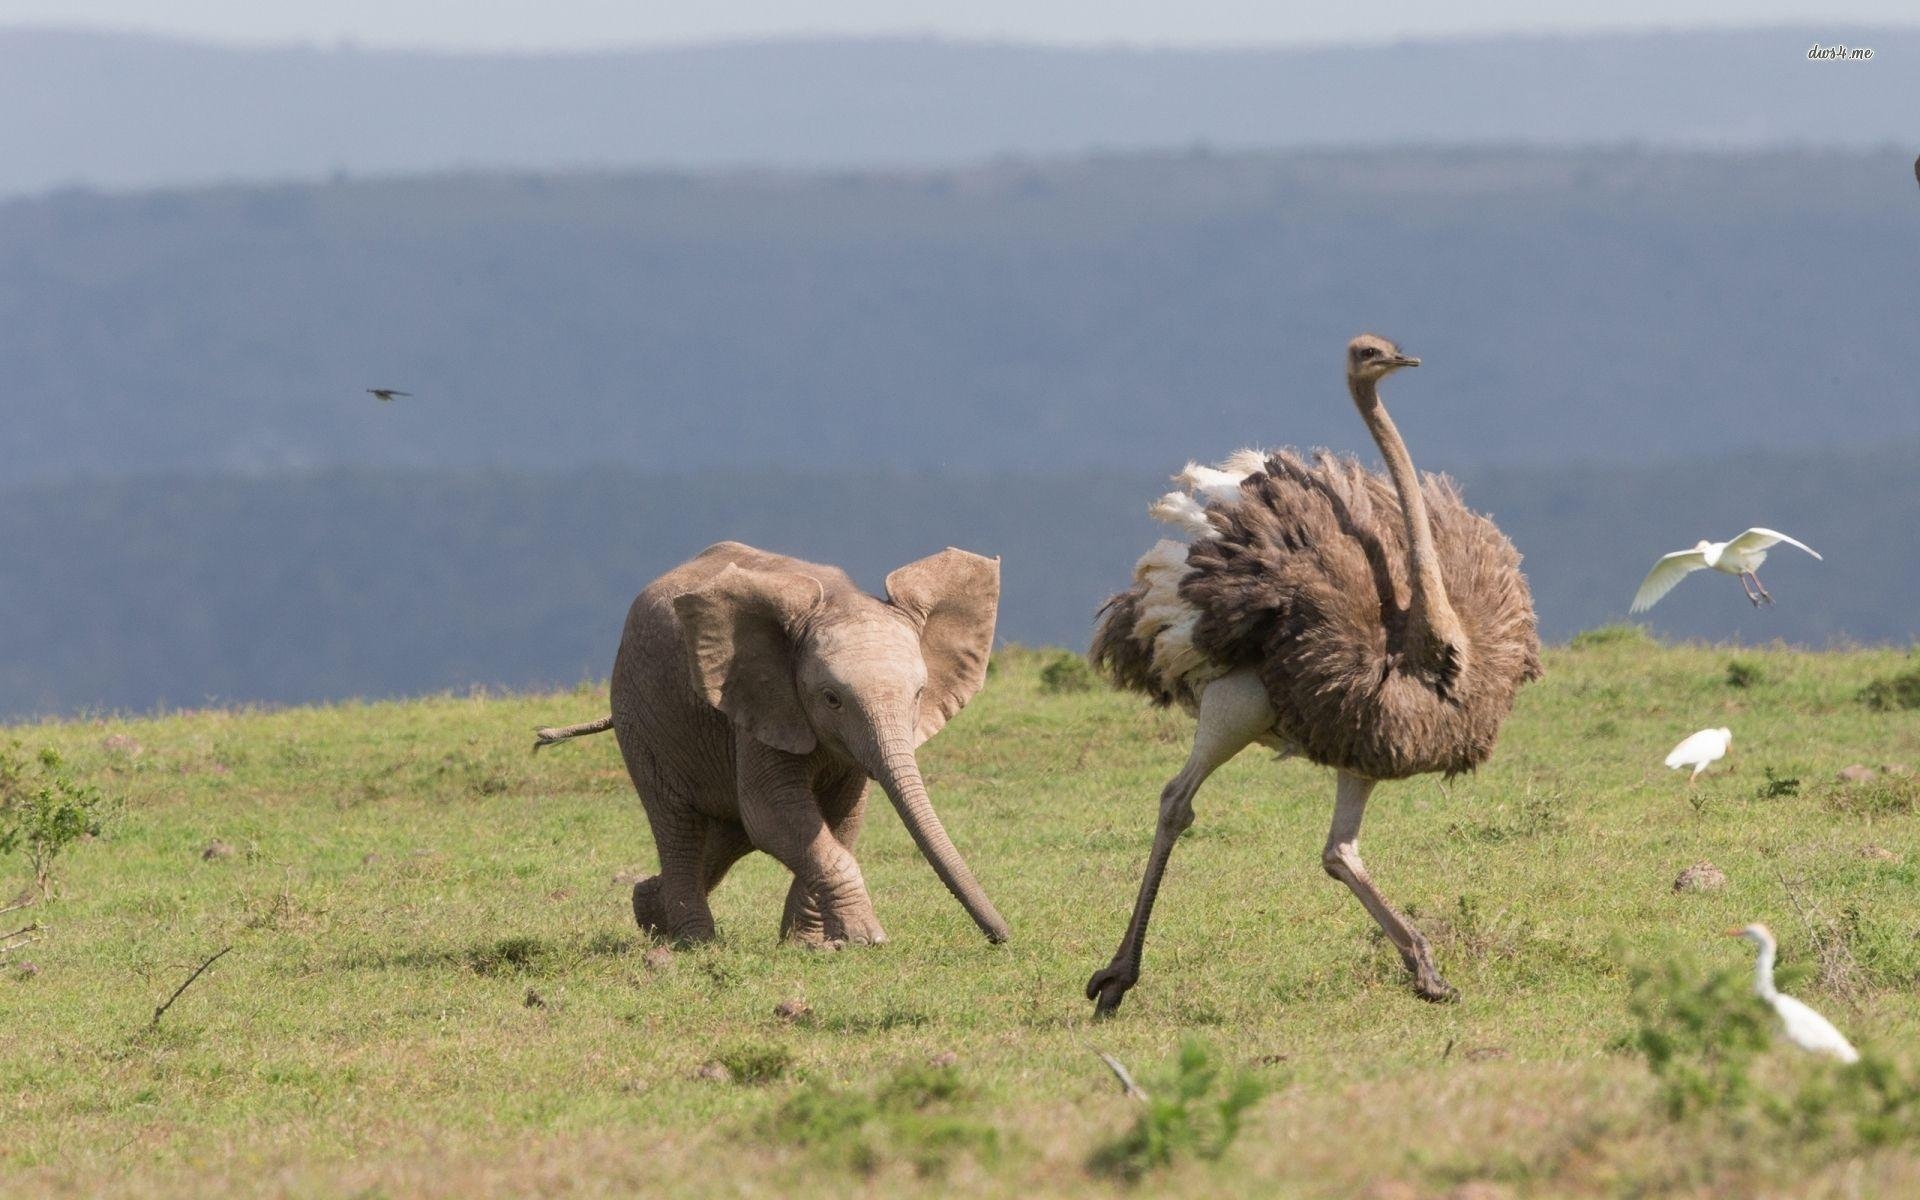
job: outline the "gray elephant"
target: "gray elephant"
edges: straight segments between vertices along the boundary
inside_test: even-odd
[[[965,705],[984,683],[999,596],[999,561],[952,548],[901,567],[886,578],[887,600],[866,595],[839,569],[723,541],[643,589],[630,610],[611,679],[611,717],[582,725],[541,731],[537,746],[613,727],[652,828],[662,869],[633,887],[633,912],[643,931],[678,941],[708,940],[716,932],[707,896],[734,863],[753,848],[768,852],[794,872],[781,925],[782,936],[816,947],[885,942],[853,850],[863,817],[868,782],[879,780],[920,849],[991,942],[1006,941],[1008,928],[951,842],[930,803],[913,751]]]

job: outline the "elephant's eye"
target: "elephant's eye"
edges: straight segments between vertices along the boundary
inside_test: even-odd
[[[837,692],[830,688],[822,689],[822,698],[828,707],[836,710],[842,708],[842,701]]]

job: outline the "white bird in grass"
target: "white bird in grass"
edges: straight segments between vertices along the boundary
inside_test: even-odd
[[[1676,746],[1665,758],[1665,766],[1674,769],[1690,766],[1694,769],[1688,778],[1689,785],[1712,763],[1724,757],[1730,748],[1732,736],[1729,728],[1723,728],[1701,730],[1689,736]]]
[[[1756,922],[1745,927],[1725,930],[1726,936],[1747,938],[1758,946],[1754,993],[1773,1008],[1779,1017],[1787,1039],[1806,1051],[1829,1056],[1845,1063],[1858,1062],[1860,1056],[1850,1042],[1825,1018],[1805,1004],[1776,990],[1773,979],[1776,945],[1775,939],[1766,925]]]
[[[1636,592],[1629,612],[1637,614],[1650,608],[1689,574],[1700,569],[1708,568],[1739,577],[1747,597],[1754,606],[1772,603],[1772,598],[1757,578],[1757,569],[1765,562],[1769,548],[1784,542],[1802,550],[1820,560],[1822,556],[1794,538],[1774,530],[1754,526],[1727,542],[1715,543],[1702,540],[1691,549],[1668,553],[1658,560]]]

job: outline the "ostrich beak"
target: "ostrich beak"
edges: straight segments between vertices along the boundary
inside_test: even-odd
[[[1391,365],[1398,367],[1418,367],[1421,363],[1421,358],[1402,355],[1397,355],[1391,361]]]

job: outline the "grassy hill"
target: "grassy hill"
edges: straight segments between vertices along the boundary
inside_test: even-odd
[[[1120,1186],[1087,1164],[1138,1118],[1093,1052],[1111,1052],[1163,1098],[1176,1049],[1190,1037],[1267,1090],[1218,1164],[1184,1153],[1147,1190],[1173,1196],[1908,1195],[1920,1186],[1920,1147],[1903,1135],[1869,1147],[1840,1112],[1834,1071],[1780,1048],[1755,1069],[1819,1111],[1755,1128],[1751,1111],[1670,1120],[1634,1039],[1629,966],[1675,961],[1745,972],[1749,948],[1716,936],[1727,925],[1765,918],[1783,937],[1783,965],[1819,968],[1791,986],[1897,1072],[1919,1069],[1920,794],[1909,777],[1839,785],[1846,765],[1920,764],[1920,712],[1869,710],[1859,689],[1916,665],[1892,650],[1824,654],[1657,645],[1615,633],[1549,652],[1546,679],[1525,693],[1493,763],[1474,777],[1393,784],[1378,792],[1364,845],[1383,891],[1422,920],[1461,1004],[1422,1005],[1357,903],[1319,870],[1332,784],[1324,771],[1250,752],[1216,775],[1173,862],[1140,985],[1114,1023],[1093,1025],[1078,989],[1117,941],[1147,848],[1156,791],[1185,754],[1186,722],[1103,690],[1061,692],[1042,683],[1051,655],[1004,651],[984,694],[923,752],[935,803],[1015,932],[1008,946],[984,945],[882,805],[861,842],[862,861],[891,945],[815,955],[774,944],[782,875],[768,859],[748,860],[716,895],[721,942],[650,959],[632,927],[622,879],[653,854],[611,738],[528,757],[529,726],[601,712],[598,689],[310,709],[188,711],[155,720],[16,726],[7,735],[62,750],[76,775],[125,802],[105,834],[62,860],[60,896],[26,913],[47,935],[0,967],[0,1189],[11,1195],[406,1195],[857,1194],[1100,1195]],[[1690,790],[1658,760],[1686,732],[1722,723],[1736,732],[1732,758]],[[1676,874],[1703,858],[1726,872],[1723,891],[1675,893]],[[153,1011],[203,958],[233,946],[154,1026]],[[798,998],[812,1011],[789,1024],[773,1008]],[[732,1063],[732,1083],[700,1077],[712,1061]]]

